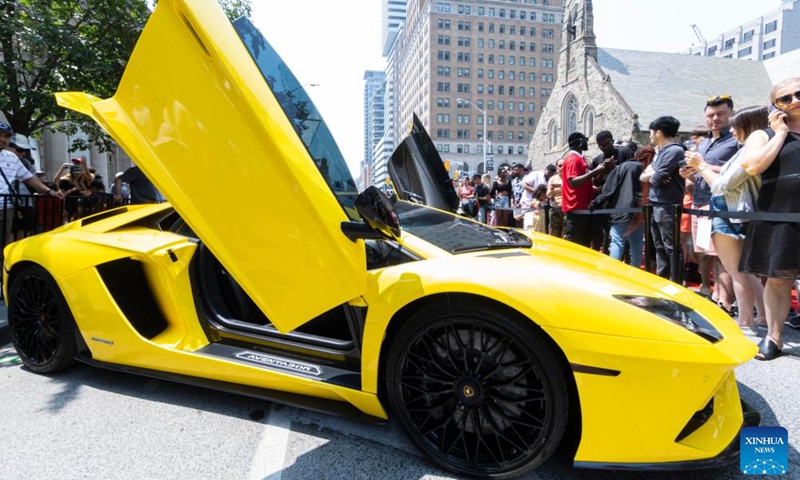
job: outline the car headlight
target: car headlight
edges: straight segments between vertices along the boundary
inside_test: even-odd
[[[632,305],[643,309],[669,322],[682,327],[712,343],[720,341],[723,337],[721,333],[706,319],[694,310],[686,306],[674,301],[660,298],[630,295],[613,295],[613,297]]]

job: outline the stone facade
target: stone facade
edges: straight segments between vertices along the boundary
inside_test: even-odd
[[[566,6],[567,13],[562,29],[562,45],[559,57],[558,80],[542,113],[529,148],[529,160],[535,170],[555,162],[567,153],[567,138],[573,131],[581,131],[590,138],[590,155],[594,150],[594,135],[601,130],[609,130],[619,139],[637,139],[638,127],[637,118],[632,109],[610,84],[609,79],[597,62],[597,49],[593,28],[592,0],[569,0]]]

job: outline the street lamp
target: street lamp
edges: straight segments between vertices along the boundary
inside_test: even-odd
[[[490,157],[488,145],[489,146],[491,142],[488,141],[487,134],[487,117],[486,112],[482,109],[478,107],[470,101],[462,98],[456,98],[457,102],[462,102],[467,104],[473,107],[478,110],[482,114],[483,118],[483,132],[484,152],[485,166],[487,172],[493,168],[493,155]]]

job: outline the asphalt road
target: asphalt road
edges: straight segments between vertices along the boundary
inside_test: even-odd
[[[290,480],[299,479],[447,479],[456,477],[433,466],[406,440],[397,424],[374,426],[224,393],[96,369],[82,365],[53,376],[36,375],[22,367],[12,347],[0,346],[0,430],[4,447],[0,459],[0,480],[52,479],[248,479]],[[763,414],[763,425],[781,425],[789,431],[790,463],[788,473],[780,478],[800,480],[800,332],[787,328],[786,354],[772,362],[751,361],[736,371],[742,398]],[[524,479],[627,480],[651,479],[662,480],[723,480],[749,477],[740,474],[737,467],[681,473],[650,473],[606,472],[573,469],[566,461],[553,460]],[[5,307],[0,307],[0,345],[6,344]]]

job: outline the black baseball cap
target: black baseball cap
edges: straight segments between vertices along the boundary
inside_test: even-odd
[[[10,125],[6,124],[7,123],[0,122],[0,132],[3,132],[8,133],[12,135],[14,134],[13,130]]]

